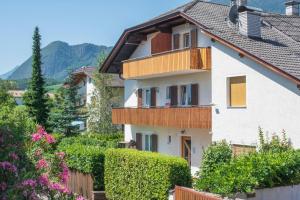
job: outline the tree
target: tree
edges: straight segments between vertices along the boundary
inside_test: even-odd
[[[77,88],[73,74],[70,71],[69,74],[65,84],[64,87],[60,88],[57,93],[51,110],[49,119],[50,127],[52,127],[53,131],[58,133],[62,133],[66,135],[72,135],[78,133],[78,127],[72,125],[72,122],[76,120],[77,118],[77,110],[76,106],[77,98]]]
[[[8,92],[8,90],[13,89],[15,89],[15,87],[14,83],[10,81],[2,80],[0,78],[0,107],[7,106],[10,108],[15,106],[16,104],[14,99]]]
[[[41,68],[42,63],[41,60],[41,43],[40,45],[41,36],[39,33],[39,29],[40,28],[36,27],[34,32],[33,39],[33,45],[32,68],[32,75],[29,87],[27,92],[25,93],[24,98],[24,102],[27,107],[28,107],[29,113],[37,123],[43,126],[46,126],[46,124],[48,117],[49,107],[48,109],[46,90],[45,92],[44,85],[44,81]]]
[[[96,133],[113,133],[117,131],[117,126],[113,125],[111,115],[112,109],[112,105],[114,104],[116,97],[112,87],[110,87],[112,82],[112,75],[99,73],[99,70],[95,70],[95,72],[93,75],[93,81],[95,88],[92,95],[91,102],[88,106],[88,114],[89,116],[87,121],[88,127],[88,131]],[[101,53],[98,59],[99,65],[100,67],[105,59],[105,54]]]

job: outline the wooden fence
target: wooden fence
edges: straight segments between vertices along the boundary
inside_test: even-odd
[[[79,171],[70,171],[70,175],[68,183],[68,188],[73,192],[79,194],[83,196],[87,199],[92,200],[93,198],[93,180],[91,175],[78,172]]]
[[[187,188],[176,186],[175,191],[175,196],[174,200],[222,200],[222,198],[205,193],[195,191],[195,190]]]

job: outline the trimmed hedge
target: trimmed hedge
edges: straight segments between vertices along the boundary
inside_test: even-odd
[[[105,176],[106,196],[111,200],[147,200],[152,199],[159,200],[163,200],[167,199],[168,191],[176,185],[190,187],[191,185],[191,176],[189,167],[187,163],[184,159],[155,153],[138,151],[131,149],[110,149],[106,151],[105,158],[106,156],[105,165]]]
[[[66,153],[66,161],[69,168],[75,170],[85,173],[92,174],[94,178],[94,190],[104,190],[104,168],[105,148],[96,146],[90,146],[79,144],[72,144],[74,145],[66,146],[58,146],[58,150]]]
[[[61,139],[60,144],[60,146],[66,146],[75,144],[79,144],[91,146],[96,146],[110,148],[115,148],[118,146],[118,142],[122,140],[123,136],[122,134],[90,134],[88,135],[83,135],[71,137],[68,137]]]
[[[291,185],[300,183],[300,152],[291,150],[286,152],[276,153],[269,152],[265,153],[255,153],[245,156],[234,158],[227,163],[221,164],[211,171],[202,171],[199,178],[196,182],[195,187],[199,190],[220,194],[224,196],[231,196],[239,192],[246,193],[251,193],[254,189],[261,188],[269,188],[279,186]]]
[[[105,155],[104,153],[107,148],[116,148],[119,142],[123,136],[120,134],[97,134],[93,135],[89,135],[70,137],[62,138],[57,148],[58,151],[66,152],[66,161],[70,169],[76,170],[84,173],[88,173],[92,175],[94,179],[94,190],[104,190],[104,161]]]

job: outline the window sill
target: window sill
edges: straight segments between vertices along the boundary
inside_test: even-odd
[[[227,109],[247,109],[247,106],[227,106]]]

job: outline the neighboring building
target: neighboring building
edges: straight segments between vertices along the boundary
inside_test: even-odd
[[[17,105],[21,105],[25,104],[23,102],[23,96],[26,91],[24,90],[9,90],[8,92],[14,99]]]
[[[142,150],[159,152],[186,158],[190,163],[192,172],[196,171],[200,165],[204,149],[214,141],[225,139],[232,144],[253,145],[257,144],[259,126],[270,133],[280,133],[284,128],[296,148],[300,148],[300,127],[298,123],[300,115],[300,17],[296,16],[297,11],[291,12],[290,6],[295,4],[287,4],[287,12],[290,16],[277,14],[265,13],[246,6],[247,1],[241,0],[233,3],[232,7],[196,0],[164,14],[140,25],[126,29],[101,68],[101,72],[121,74],[125,80],[125,108],[113,109],[113,123],[118,124],[125,124],[125,141],[135,140],[137,148]]]
[[[25,94],[26,90],[9,90],[8,92],[14,99],[17,105],[24,105],[23,96]],[[49,98],[54,99],[52,98],[56,98],[55,97],[53,93],[49,93],[49,91],[47,94]]]
[[[91,103],[93,94],[95,87],[93,81],[93,74],[96,69],[96,67],[88,66],[84,66],[71,73],[74,75],[76,83],[77,88],[78,101],[76,104],[78,107],[87,108],[88,104]],[[123,82],[124,81],[120,79],[119,75],[113,74],[112,75],[112,83],[111,87],[120,89],[124,88]],[[82,120],[84,121],[79,120],[72,123],[75,125],[79,125],[81,130],[84,130],[86,127],[86,119]],[[121,103],[123,103],[123,99],[121,96]]]

